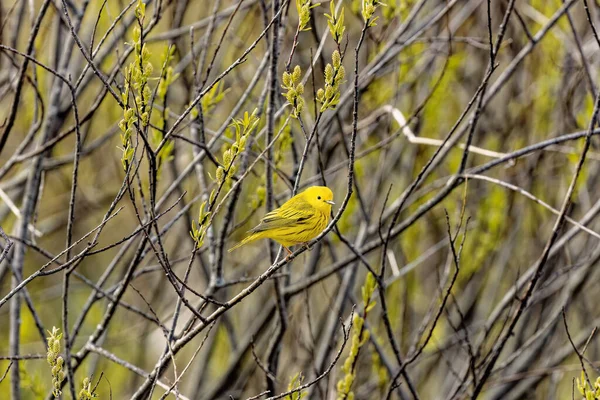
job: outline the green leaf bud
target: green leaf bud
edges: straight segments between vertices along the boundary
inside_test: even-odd
[[[122,119],[119,123],[118,125],[121,131],[124,132],[127,130],[127,125],[125,119]]]
[[[141,31],[140,27],[136,25],[133,29],[132,36],[134,42],[139,42],[141,38]]]
[[[345,75],[345,68],[342,66],[340,66],[339,70],[338,68],[337,74],[335,80],[335,84],[337,85],[344,79]]]
[[[327,64],[325,68],[325,81],[327,84],[331,84],[333,79],[334,71],[333,66],[332,68],[331,64]]]
[[[299,97],[297,100],[296,108],[296,112],[300,114],[304,107],[304,105],[305,103],[303,98]]]
[[[293,82],[296,83],[300,81],[302,72],[300,66],[296,65],[294,68],[293,72],[292,77]]]
[[[283,84],[282,86],[287,89],[289,87],[292,85],[292,77],[290,73],[284,72],[283,75]]]
[[[332,55],[332,60],[334,68],[338,69],[340,67],[341,63],[341,56],[338,50],[335,50],[333,54]]]
[[[324,95],[325,93],[323,89],[321,88],[319,89],[318,90],[316,96],[318,101],[323,102],[324,100]]]
[[[333,87],[329,86],[327,86],[325,90],[325,99],[331,99],[334,94],[334,90]]]
[[[225,166],[229,166],[232,160],[231,150],[228,150],[224,152],[223,157],[223,162]]]
[[[221,184],[222,183],[224,179],[225,173],[224,169],[222,167],[218,167],[216,173],[216,177],[217,183]]]

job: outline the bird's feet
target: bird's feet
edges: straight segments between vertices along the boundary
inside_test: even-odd
[[[311,247],[309,242],[306,242],[302,244],[302,247],[309,251],[312,250],[312,245]]]
[[[292,254],[292,252],[288,247],[284,246],[283,246],[287,253],[286,257],[286,261],[289,262],[291,261],[291,258],[290,258]]]

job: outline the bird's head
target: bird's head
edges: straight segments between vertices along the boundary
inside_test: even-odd
[[[302,194],[306,201],[310,203],[314,207],[318,210],[328,215],[330,214],[332,205],[336,203],[333,202],[333,193],[328,187],[322,186],[314,186],[306,189]]]

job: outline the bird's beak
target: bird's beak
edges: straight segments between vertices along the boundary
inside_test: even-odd
[[[335,203],[331,200],[325,200],[325,202],[331,205],[335,205]]]

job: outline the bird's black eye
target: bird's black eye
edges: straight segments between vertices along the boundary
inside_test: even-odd
[[[318,196],[317,199],[320,200],[321,200],[321,196]]]

